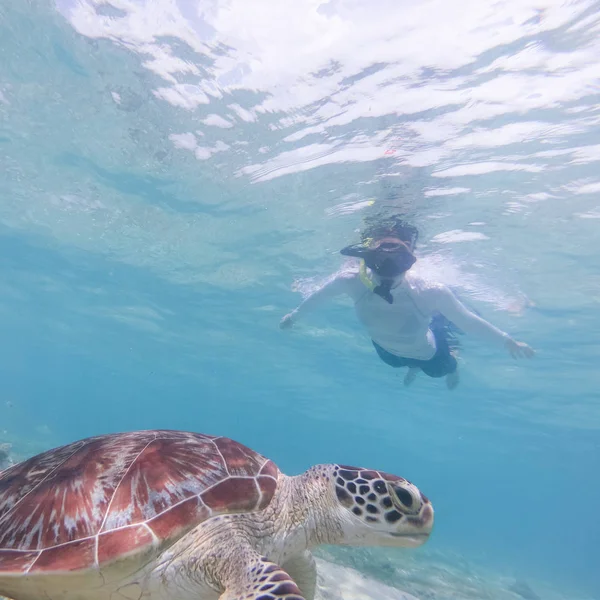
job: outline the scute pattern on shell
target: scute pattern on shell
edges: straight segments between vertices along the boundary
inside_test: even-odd
[[[217,514],[261,510],[268,505],[275,491],[278,469],[271,461],[231,439],[188,432],[161,430],[150,430],[93,437],[45,452],[0,473],[0,572],[40,572],[73,571],[101,566],[122,556],[173,541],[206,519]]]

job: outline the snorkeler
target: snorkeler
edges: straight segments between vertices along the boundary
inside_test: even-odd
[[[359,258],[362,262],[358,271],[339,274],[304,300],[295,310],[285,316],[279,324],[282,329],[290,328],[298,319],[334,297],[345,294],[352,298],[358,319],[368,332],[378,356],[387,364],[395,368],[408,367],[403,384],[410,385],[421,370],[430,377],[445,377],[448,389],[454,389],[459,381],[456,356],[458,345],[452,331],[453,325],[464,332],[477,335],[484,340],[504,346],[514,358],[532,357],[535,353],[526,343],[516,341],[508,335],[469,310],[460,302],[449,288],[442,284],[428,282],[409,271],[416,261],[414,251],[418,236],[418,229],[399,218],[393,217],[379,221],[362,233],[362,243],[349,246],[341,250],[341,255]]]

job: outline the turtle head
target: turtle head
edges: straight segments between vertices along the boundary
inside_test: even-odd
[[[377,546],[416,547],[426,542],[432,530],[434,519],[434,511],[430,502],[415,485],[400,477],[379,471],[347,466],[331,465],[330,477],[333,498],[341,524],[342,538],[338,543],[350,545]]]

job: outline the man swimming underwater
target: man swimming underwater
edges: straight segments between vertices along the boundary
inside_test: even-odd
[[[466,333],[472,333],[489,342],[503,345],[514,358],[533,357],[534,351],[526,344],[515,340],[465,307],[446,285],[429,282],[409,272],[417,259],[414,254],[418,233],[415,227],[398,218],[393,217],[369,227],[362,235],[362,243],[349,246],[341,250],[342,255],[361,259],[360,271],[340,274],[305,299],[297,308],[282,319],[280,325],[282,329],[290,328],[301,317],[339,295],[346,294],[353,299],[357,316],[367,331],[380,358],[391,367],[408,367],[404,382],[408,386],[420,371],[433,378],[445,377],[448,389],[454,389],[459,381],[456,356],[456,341],[451,330],[453,324]]]

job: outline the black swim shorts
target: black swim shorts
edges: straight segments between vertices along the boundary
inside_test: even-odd
[[[395,368],[405,367],[414,368],[420,368],[427,376],[435,378],[442,377],[456,371],[457,367],[457,361],[451,351],[459,345],[451,330],[452,324],[444,317],[440,314],[433,317],[430,327],[436,342],[436,352],[432,358],[428,360],[420,360],[396,356],[383,348],[373,341],[373,344],[380,358],[387,364]]]

